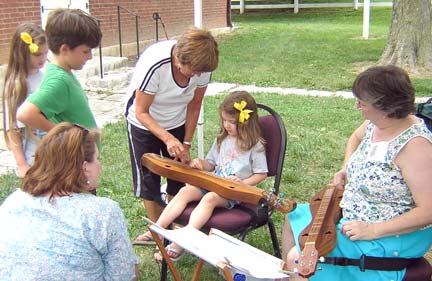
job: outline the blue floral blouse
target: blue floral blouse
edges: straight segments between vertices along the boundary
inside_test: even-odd
[[[139,262],[133,251],[128,235],[126,221],[118,203],[107,198],[99,197],[89,194],[77,194],[55,198],[49,201],[47,197],[35,197],[18,189],[8,197],[0,207],[0,280],[131,280],[135,276],[134,267]]]

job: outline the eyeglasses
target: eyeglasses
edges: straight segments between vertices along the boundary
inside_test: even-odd
[[[364,107],[368,104],[367,103],[357,98],[356,99],[356,107]]]

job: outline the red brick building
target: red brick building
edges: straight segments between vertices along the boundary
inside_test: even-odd
[[[63,1],[57,0],[57,3],[64,2],[73,4],[76,1],[84,4],[90,14],[100,20],[101,27],[103,34],[102,47],[114,46],[119,44],[118,11],[120,9],[121,35],[123,44],[132,43],[136,41],[136,18],[131,13],[138,15],[138,28],[140,41],[148,39],[155,39],[156,35],[155,21],[153,18],[153,13],[158,13],[164,22],[168,36],[171,37],[180,34],[186,27],[194,24],[194,0],[93,0],[81,1],[73,0]],[[26,21],[42,24],[42,20],[41,11],[48,12],[47,7],[42,7],[44,0],[0,0],[0,64],[6,63],[9,50],[9,43],[12,35],[17,25]],[[202,0],[202,19],[203,27],[209,29],[227,27],[229,24],[229,5],[227,0]],[[161,25],[159,25],[159,38],[166,38]]]

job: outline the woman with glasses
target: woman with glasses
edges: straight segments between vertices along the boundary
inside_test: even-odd
[[[69,123],[59,123],[41,141],[36,151],[34,164],[25,175],[20,188],[6,198],[0,208],[0,280],[134,280],[138,259],[134,253],[128,236],[126,221],[118,203],[106,198],[96,196],[91,193],[98,185],[101,168],[98,149],[96,143],[100,134],[94,130],[90,131],[80,126]]]
[[[432,194],[432,182],[430,178],[432,171],[432,134],[427,128],[423,120],[413,115],[415,108],[415,97],[414,88],[407,73],[400,68],[393,66],[379,66],[370,68],[358,75],[352,86],[353,93],[357,100],[356,105],[365,120],[349,138],[342,167],[334,176],[330,185],[344,190],[340,205],[342,212],[342,217],[336,226],[337,237],[336,246],[318,266],[322,269],[318,271],[308,280],[403,280],[407,265],[415,260],[410,259],[421,257],[428,251],[432,242]],[[282,238],[284,254],[289,269],[300,268],[306,265],[301,262],[304,255],[299,254],[298,234],[308,225],[312,218],[308,204],[302,204],[287,216]]]

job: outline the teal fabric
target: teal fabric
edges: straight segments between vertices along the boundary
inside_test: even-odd
[[[432,241],[432,229],[431,227],[408,234],[388,237],[369,241],[350,241],[345,235],[341,233],[340,229],[345,219],[342,219],[337,225],[337,246],[326,256],[358,258],[363,254],[370,256],[395,257],[402,257],[409,258],[422,256],[427,252],[431,245]],[[354,266],[338,266],[323,264],[317,264],[322,270],[317,271],[309,280],[312,281],[323,281],[332,280],[330,281],[347,280],[353,281],[360,280],[393,280],[395,281],[402,280],[405,274],[405,270],[399,271],[384,271],[368,270],[361,272],[359,268]],[[295,210],[287,215],[292,227],[298,250],[299,249],[298,236],[301,232],[312,220],[312,216],[309,208],[309,204],[299,204]]]

